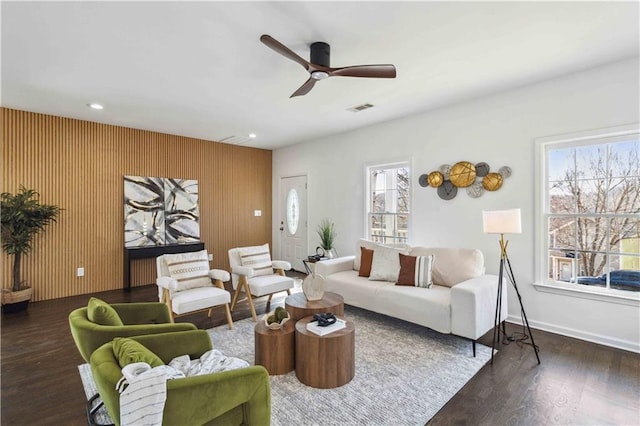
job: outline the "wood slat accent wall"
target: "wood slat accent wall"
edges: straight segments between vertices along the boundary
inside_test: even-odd
[[[42,203],[58,205],[64,209],[57,222],[36,239],[33,252],[23,259],[22,278],[34,288],[34,301],[45,300],[122,288],[124,235],[123,176],[130,175],[198,179],[201,237],[207,250],[214,255],[213,268],[229,269],[227,249],[235,247],[271,242],[271,193],[272,151],[237,146],[202,140],[2,108],[2,192],[16,192],[20,185],[40,191]],[[132,262],[132,287],[155,282],[155,259],[143,259]],[[12,257],[2,254],[2,288],[11,287]],[[77,267],[85,267],[85,277],[76,277]],[[254,218],[253,211],[262,209],[262,216]]]

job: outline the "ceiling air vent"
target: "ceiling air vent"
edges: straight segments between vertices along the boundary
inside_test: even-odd
[[[228,144],[241,145],[250,141],[251,139],[250,137],[246,137],[231,135],[233,136],[228,136],[223,138],[219,140],[219,142]]]
[[[375,106],[369,103],[364,103],[366,104],[363,104],[353,107],[347,109],[348,111],[357,112],[359,112],[373,107]]]

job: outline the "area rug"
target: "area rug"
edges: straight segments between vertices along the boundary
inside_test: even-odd
[[[344,386],[333,389],[317,389],[306,386],[298,381],[294,372],[278,376],[271,376],[272,408],[272,425],[423,425],[476,374],[490,358],[491,348],[478,344],[476,358],[473,358],[471,341],[451,335],[444,335],[423,327],[360,309],[345,306],[345,315],[355,323],[356,371],[354,379]],[[235,328],[232,332],[225,325],[208,330],[215,348],[228,355],[238,357],[254,363],[254,323],[249,319],[235,322]],[[88,365],[79,366],[87,397],[96,392]],[[97,419],[102,423],[110,423],[105,411]]]

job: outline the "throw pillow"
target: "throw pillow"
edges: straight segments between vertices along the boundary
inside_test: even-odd
[[[211,281],[208,275],[209,269],[208,254],[206,250],[201,251],[175,254],[170,254],[164,255],[165,262],[171,278],[175,279],[178,284],[178,291],[207,286],[211,286]]]
[[[472,278],[480,276],[484,273],[484,258],[482,252],[477,249],[447,248],[436,248],[414,247],[411,251],[410,255],[434,255],[433,270],[432,274],[434,284],[443,286],[452,287],[457,284]]]
[[[406,251],[396,248],[381,246],[377,246],[374,250],[371,272],[368,280],[395,282],[397,281],[400,269],[399,256],[400,253],[407,254]]]
[[[243,248],[239,250],[240,258],[242,266],[250,267],[254,270],[256,276],[273,274],[273,268],[268,243],[261,246],[249,247]]]
[[[369,277],[371,272],[373,258],[374,250],[371,250],[364,247],[360,247],[361,253],[361,260],[360,265],[359,272],[358,276],[363,277]]]
[[[396,285],[414,286],[418,287],[429,288],[433,285],[432,276],[432,268],[434,257],[433,255],[427,256],[408,256],[403,254],[399,254],[400,270]]]
[[[356,272],[360,270],[361,262],[361,252],[360,248],[363,247],[370,250],[375,250],[376,247],[388,247],[400,249],[408,253],[411,248],[410,246],[404,243],[390,244],[380,244],[369,240],[363,239],[359,239],[356,244],[356,251],[355,258],[353,264],[353,268]]]
[[[113,339],[113,352],[121,368],[123,368],[127,365],[132,363],[143,362],[148,364],[153,367],[164,365],[164,362],[154,353],[140,343],[129,338],[123,338],[119,337]]]
[[[96,324],[108,326],[122,326],[124,325],[118,314],[112,306],[97,298],[91,297],[88,303],[87,312],[87,316],[90,321]]]

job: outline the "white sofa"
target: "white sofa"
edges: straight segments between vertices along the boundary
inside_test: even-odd
[[[365,240],[360,240],[357,245],[357,255],[317,262],[315,272],[325,278],[325,291],[333,292],[342,295],[346,304],[376,312],[421,325],[442,333],[453,334],[472,340],[473,344],[473,352],[475,357],[475,341],[493,327],[495,318],[498,281],[498,276],[485,274],[483,254],[479,250],[471,249],[412,247],[404,246],[396,250],[411,256],[423,256],[434,255],[432,269],[433,285],[429,288],[396,285],[395,282],[373,280],[358,275],[360,267],[360,246],[374,249],[374,262],[380,246]],[[503,280],[503,297],[501,309],[500,321],[505,320],[507,313],[506,284]]]

